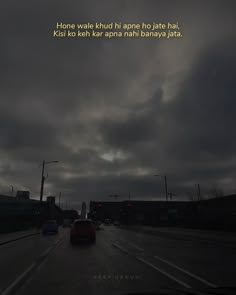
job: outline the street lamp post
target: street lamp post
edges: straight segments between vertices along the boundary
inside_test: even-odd
[[[42,166],[42,169],[41,182],[40,198],[40,202],[42,202],[43,198],[43,196],[44,184],[46,176],[45,178],[44,174],[44,169],[46,164],[54,163],[58,163],[60,161],[50,161],[46,162],[44,159]]]
[[[153,176],[158,176],[164,178],[165,186],[165,191],[166,201],[168,201],[168,196],[167,181],[167,176],[166,175],[162,176],[164,175],[155,175]]]
[[[44,183],[45,179],[44,173],[45,161],[44,159],[42,166],[42,170],[41,183],[40,198],[40,202],[42,202],[43,196]]]

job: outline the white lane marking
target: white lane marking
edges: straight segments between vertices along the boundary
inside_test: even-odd
[[[128,244],[132,246],[134,248],[135,248],[140,251],[144,251],[144,249],[134,244],[129,242]]]
[[[21,285],[20,286],[19,290],[16,291],[19,291],[20,289],[20,295],[23,291],[24,294],[24,291],[30,283],[34,278],[36,273],[40,271],[44,266],[48,260],[49,259],[49,255],[48,255],[51,250],[53,250],[53,247],[50,247],[40,255],[38,259],[39,262],[37,263],[35,263],[35,268],[34,273],[27,278],[26,278],[25,282]],[[11,292],[8,294],[6,295],[11,295]],[[3,295],[2,293],[1,295]]]
[[[200,281],[205,284],[211,287],[215,288],[219,287],[218,286],[204,279],[199,276],[194,274],[187,270],[182,268],[171,262],[158,256],[154,256],[154,258],[159,260],[169,265],[190,276],[199,281]]]
[[[22,280],[35,268],[36,264],[35,262],[33,263],[20,275],[0,294],[2,295],[6,295],[11,294],[11,293],[13,290],[20,282]]]
[[[135,256],[132,257],[134,257],[139,261],[151,267],[164,275],[173,280],[182,286],[186,287],[187,288],[192,288],[191,286],[184,282],[180,280],[163,270],[154,265],[143,259],[139,257]],[[112,245],[117,248],[123,252],[127,254],[130,254],[128,250],[127,250],[123,247],[117,244],[118,243],[113,243]]]
[[[48,260],[50,256],[49,257],[49,253],[57,248],[62,242],[62,238],[59,238],[56,242],[41,254],[39,258],[40,258],[40,262],[37,265],[36,271],[34,272],[39,272],[44,266]],[[28,280],[23,286],[24,286],[33,279],[34,275],[32,275]]]
[[[144,249],[131,242],[128,242],[128,243],[124,240],[113,240],[115,241],[110,240],[115,243],[115,242],[119,242],[120,241],[122,243],[127,243],[125,244],[129,245],[139,251],[142,251],[143,253]]]
[[[136,259],[147,265],[161,273],[171,279],[176,282],[182,286],[184,286],[186,288],[192,288],[191,286],[175,277],[172,275],[168,273],[162,269],[141,258],[137,257],[136,258]]]
[[[154,258],[159,260],[173,267],[173,268],[177,269],[182,272],[195,279],[203,283],[208,286],[212,287],[213,288],[217,288],[218,286],[210,282],[195,274],[194,274],[187,270],[182,268],[171,262],[156,255],[155,254]],[[129,254],[128,250],[127,250],[121,246],[117,244],[116,243],[116,247],[122,251],[128,254]],[[136,245],[129,242],[128,244],[132,245],[134,248]],[[144,250],[140,248],[140,250],[144,251]],[[140,247],[136,247],[137,249]]]
[[[48,255],[49,253],[53,248],[53,246],[51,246],[45,250],[39,257],[39,259],[42,259]]]
[[[39,257],[39,259],[42,259],[46,257],[49,253],[51,251],[62,241],[63,237],[61,237],[57,239],[53,244],[53,245],[46,249]]]
[[[49,252],[53,250],[62,240],[62,238],[59,238],[53,245],[48,248],[37,258],[35,262],[34,262],[20,275],[0,294],[3,295],[8,295],[16,288],[18,284],[21,284],[21,281],[26,279],[29,274],[33,271],[33,269],[37,267],[39,269],[41,265],[42,265],[48,260],[44,259],[48,256]]]
[[[111,245],[117,248],[127,254],[129,254],[128,250],[127,250],[121,246],[116,243],[114,243]]]

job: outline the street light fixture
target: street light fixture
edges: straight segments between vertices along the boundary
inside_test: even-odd
[[[40,202],[42,202],[43,198],[44,182],[46,177],[44,175],[44,169],[46,164],[54,163],[58,163],[60,161],[50,161],[46,162],[45,159],[42,164],[42,170],[41,183],[40,198]]]
[[[167,183],[167,179],[166,175],[161,175],[157,174],[153,176],[158,176],[164,178],[165,186],[165,191],[166,201],[168,201],[168,196]]]

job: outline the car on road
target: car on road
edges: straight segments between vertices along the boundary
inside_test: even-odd
[[[88,219],[80,219],[78,220],[77,220],[73,223],[70,234],[70,240],[71,244],[74,244],[80,241],[85,240],[94,243],[96,242],[96,229],[94,224],[92,220]]]
[[[116,219],[113,223],[113,225],[118,226],[120,226],[120,222],[117,220]]]
[[[111,224],[111,220],[108,218],[107,217],[104,221],[105,226],[106,225],[110,225]]]
[[[56,221],[57,220],[49,220],[47,221],[43,224],[42,231],[43,234],[54,234],[52,233],[57,234],[58,232],[58,225]]]

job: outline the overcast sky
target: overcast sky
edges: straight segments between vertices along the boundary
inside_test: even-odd
[[[0,11],[1,30],[0,63],[0,193],[11,194],[11,184],[15,190],[26,189],[30,191],[33,198],[39,198],[41,167],[42,161],[58,160],[59,163],[46,166],[47,179],[45,185],[45,195],[58,195],[61,191],[64,202],[68,202],[70,206],[79,207],[81,201],[98,200],[110,200],[109,194],[120,194],[123,200],[128,197],[147,199],[164,197],[164,180],[152,175],[157,174],[167,175],[169,191],[176,193],[176,200],[196,195],[196,183],[200,183],[203,195],[216,186],[227,194],[236,193],[236,82],[236,5],[235,1],[169,1],[130,0],[110,1],[40,1],[24,0],[20,1],[3,1]],[[99,21],[106,22],[179,22],[184,38],[171,40],[157,39],[56,39],[51,36],[57,21],[74,23]]]

